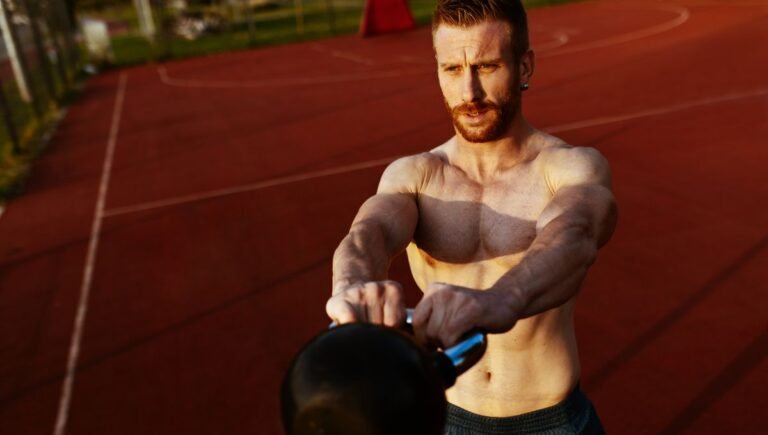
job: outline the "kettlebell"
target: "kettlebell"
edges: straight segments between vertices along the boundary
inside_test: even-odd
[[[487,343],[485,333],[471,333],[457,344],[443,351],[429,351],[417,343],[412,335],[402,329],[364,323],[350,323],[339,326],[332,324],[328,330],[315,337],[300,350],[291,363],[284,377],[281,389],[281,406],[283,426],[287,435],[327,434],[333,435],[442,435],[447,411],[445,390],[453,385],[457,377],[477,362],[483,356]],[[408,309],[406,327],[412,326],[413,309]]]

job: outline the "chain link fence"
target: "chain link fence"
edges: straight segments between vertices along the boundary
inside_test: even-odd
[[[0,87],[0,200],[11,195],[18,186],[19,179],[27,170],[29,162],[39,149],[40,137],[55,119],[61,106],[65,103],[74,89],[80,56],[72,15],[63,0],[0,0]]]

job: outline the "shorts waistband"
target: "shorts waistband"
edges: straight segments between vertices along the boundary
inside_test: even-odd
[[[588,409],[591,405],[577,383],[576,386],[563,401],[553,406],[510,417],[489,417],[476,414],[449,403],[446,424],[459,426],[468,429],[493,434],[519,434],[544,431],[568,424],[574,420],[578,414]]]

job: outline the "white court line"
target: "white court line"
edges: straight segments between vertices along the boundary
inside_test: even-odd
[[[375,62],[371,60],[354,54],[341,51],[337,50],[333,50],[329,53],[334,57],[335,57],[351,61],[357,63],[365,65],[371,66],[375,65]]]
[[[214,190],[201,193],[154,201],[123,207],[107,210],[103,216],[108,217],[191,202],[240,193],[317,178],[338,174],[351,172],[387,164],[398,157],[389,157],[387,158],[368,161],[311,172],[300,174],[276,178],[264,181],[227,188]]]
[[[741,7],[764,7],[762,8],[768,7],[768,2],[764,1],[744,2],[739,2],[727,0],[720,2],[696,2],[694,6],[719,7],[717,6],[730,7],[736,6]]]
[[[570,38],[568,34],[563,32],[557,32],[552,36],[555,36],[555,40],[548,43],[541,44],[533,47],[537,53],[558,48],[568,43]]]
[[[104,217],[110,217],[198,201],[236,194],[334,175],[352,172],[374,167],[385,165],[402,156],[394,156],[348,165],[335,167],[318,171],[271,179],[255,183],[208,191],[194,194],[175,197],[116,208],[105,211]],[[691,108],[709,105],[768,94],[768,88],[749,92],[728,94],[717,97],[712,97],[628,114],[609,117],[601,117],[544,128],[542,130],[548,133],[554,133],[613,123],[685,110]]]
[[[661,5],[653,5],[661,9],[675,12],[679,15],[674,19],[661,24],[644,29],[615,36],[596,41],[575,45],[545,53],[542,57],[549,57],[588,50],[624,43],[644,38],[662,33],[673,29],[685,23],[690,17],[690,10],[684,7]]]
[[[602,125],[640,118],[670,113],[684,110],[692,108],[763,95],[768,95],[768,89],[759,89],[750,92],[725,94],[717,97],[711,97],[658,108],[641,111],[630,114],[602,117],[569,123],[543,129],[549,133],[556,133],[589,127]]]
[[[120,73],[118,87],[113,112],[97,199],[88,247],[78,305],[70,345],[66,371],[59,403],[58,412],[54,429],[54,435],[61,435],[65,433],[77,365],[89,298],[93,274],[109,183],[115,147],[122,115],[127,79],[126,73]]]
[[[310,44],[310,48],[316,51],[324,53],[330,53],[331,56],[351,61],[352,62],[369,66],[373,66],[376,65],[376,62],[370,59],[351,53],[326,47],[324,45],[317,43]]]
[[[323,53],[327,53],[334,57],[344,59],[352,62],[369,66],[375,66],[383,64],[388,65],[392,62],[386,62],[380,63],[368,58],[363,57],[350,52],[328,48],[320,44],[316,43],[310,46],[311,49]],[[545,52],[562,46],[568,43],[570,38],[567,31],[560,31],[552,33],[553,40],[541,44],[536,46],[536,52]],[[424,65],[435,65],[435,61],[425,61],[420,58],[416,58],[412,56],[401,56],[397,59],[404,63]]]
[[[169,77],[165,66],[159,66],[157,69],[161,82],[169,86],[195,88],[202,88],[219,89],[281,87],[287,87],[301,85],[315,85],[320,84],[343,83],[355,81],[363,81],[381,78],[401,77],[411,75],[433,73],[433,71],[420,67],[377,72],[370,72],[351,74],[340,74],[324,76],[287,78],[257,81],[240,81],[236,82],[207,80],[205,81],[176,79]]]
[[[169,86],[206,89],[257,88],[340,83],[356,81],[434,73],[434,61],[428,62],[414,62],[421,67],[388,71],[359,73],[355,74],[289,78],[251,81],[203,80],[194,80],[176,79],[169,76],[166,67],[159,65],[157,69],[161,82]],[[685,23],[690,17],[690,12],[687,8],[674,6],[660,5],[652,5],[659,9],[668,10],[679,14],[675,19],[647,28],[603,39],[549,51],[545,48],[543,53],[539,53],[538,58],[546,58],[559,55],[583,51],[632,41],[659,34],[668,31]],[[367,60],[349,53],[346,58],[351,61],[354,56],[361,62]],[[324,47],[319,44],[312,44],[312,48],[317,51],[323,51]],[[336,50],[337,54],[343,52]]]

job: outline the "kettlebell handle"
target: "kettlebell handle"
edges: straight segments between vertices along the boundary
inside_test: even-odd
[[[445,388],[451,387],[455,382],[457,377],[463,373],[480,360],[487,346],[487,338],[485,333],[481,332],[472,332],[455,345],[448,348],[441,352],[438,351],[433,353],[434,360],[437,368],[440,372],[445,383]],[[408,308],[406,311],[406,325],[412,325],[414,309]],[[336,326],[336,322],[331,322],[328,328],[332,328]]]

